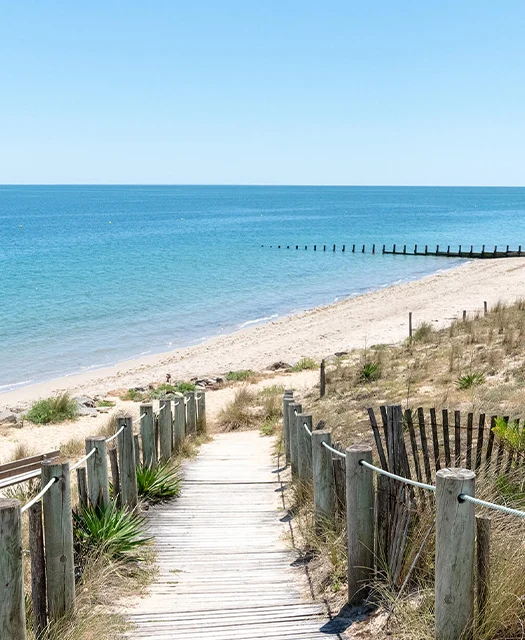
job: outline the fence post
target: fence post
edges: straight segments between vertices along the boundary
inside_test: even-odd
[[[136,471],[132,423],[132,417],[125,417],[118,420],[119,429],[123,426],[125,427],[118,437],[118,447],[120,474],[120,492],[122,504],[130,509],[134,509],[138,504],[138,495]]]
[[[292,476],[297,475],[298,459],[298,448],[297,425],[297,418],[295,414],[298,414],[302,412],[302,405],[295,402],[290,405],[290,420],[289,424],[290,442],[291,472],[292,470]]]
[[[187,433],[196,434],[197,430],[197,421],[195,399],[195,392],[189,391],[184,394],[186,402],[186,423]]]
[[[97,452],[89,458],[86,462],[88,481],[88,499],[92,506],[105,507],[110,503],[108,471],[106,445],[105,436],[94,436],[96,437],[86,438],[86,453],[90,453],[93,448]]]
[[[155,467],[157,464],[157,454],[155,442],[155,435],[154,424],[153,407],[151,403],[147,404],[141,404],[139,410],[142,417],[140,421],[140,430],[142,442],[142,447],[143,465],[146,467]]]
[[[290,431],[289,418],[290,414],[289,409],[289,405],[294,403],[293,395],[293,391],[289,390],[286,390],[283,399],[283,435],[284,439],[285,451],[286,464],[289,464],[291,460],[290,441]]]
[[[346,449],[346,503],[348,558],[348,604],[358,604],[365,599],[369,590],[369,582],[373,575],[374,567],[374,487],[372,471],[361,465],[361,460],[372,464],[372,447],[368,445],[362,445],[356,444]]]
[[[324,397],[326,389],[326,368],[325,361],[323,358],[320,365],[320,398]]]
[[[56,478],[55,482],[43,496],[45,551],[47,586],[47,594],[49,618],[54,621],[74,610],[75,602],[75,583],[72,514],[70,486],[70,474],[69,463],[59,463],[45,460],[41,466],[41,486],[47,485],[51,479]]]
[[[204,389],[199,389],[196,393],[197,422],[197,433],[206,433],[206,395]]]
[[[173,437],[174,451],[179,451],[183,444],[185,437],[185,415],[184,394],[176,394],[174,398],[173,415]]]
[[[20,504],[18,500],[0,498],[0,583],[2,590],[0,601],[0,637],[11,640],[26,640],[26,626],[22,558],[22,541]]]
[[[305,484],[312,476],[312,443],[311,438],[308,434],[304,426],[306,424],[311,433],[312,431],[312,417],[313,416],[301,413],[297,416],[298,426],[298,475],[300,480]]]
[[[165,463],[171,458],[173,447],[172,424],[171,401],[167,399],[160,399],[158,419],[159,427],[159,438],[160,458],[161,462]]]
[[[111,447],[108,451],[109,460],[110,460],[111,473],[113,488],[113,496],[116,503],[119,508],[122,505],[120,487],[120,477],[117,447]]]
[[[471,469],[440,469],[436,474],[436,547],[435,570],[435,640],[457,640],[468,636],[473,622],[474,594],[475,507],[471,502],[459,502],[458,496],[462,494],[474,496],[475,486],[475,474]]]
[[[38,501],[28,509],[29,519],[29,543],[31,562],[31,589],[33,613],[35,635],[38,639],[42,638],[47,624],[46,578],[45,569],[45,558],[43,532],[42,517],[42,502]]]
[[[77,474],[77,478],[78,494],[79,502],[81,506],[86,507],[88,503],[87,475],[85,467],[78,467],[76,470]]]
[[[412,343],[413,334],[412,321],[412,312],[409,312],[409,342]]]
[[[333,476],[332,453],[323,446],[323,442],[331,446],[331,434],[330,430],[314,430],[312,433],[312,465],[313,479],[315,519],[317,527],[321,527],[328,520],[332,519],[335,509],[335,499],[333,487]]]

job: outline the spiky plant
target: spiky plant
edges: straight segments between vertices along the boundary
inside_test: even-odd
[[[153,466],[143,465],[137,466],[137,483],[139,496],[143,499],[154,504],[176,497],[180,494],[181,479],[179,469],[170,462]]]

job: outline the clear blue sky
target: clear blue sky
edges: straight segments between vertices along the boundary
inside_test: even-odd
[[[0,1],[0,183],[125,183],[525,185],[525,2],[476,0],[323,2],[293,1],[105,1],[80,2],[40,0]]]

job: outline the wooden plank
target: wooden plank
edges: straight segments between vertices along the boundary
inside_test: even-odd
[[[456,468],[461,466],[461,420],[460,411],[456,410],[454,413],[455,426],[454,435],[454,442],[455,464]]]
[[[448,412],[447,408],[442,410],[443,434],[443,438],[445,461],[445,467],[451,467],[450,439],[449,428],[449,423]]]
[[[426,433],[424,411],[422,407],[418,407],[418,421],[420,433],[421,446],[422,450],[425,473],[427,483],[430,483],[432,479],[431,472],[429,451],[428,450],[428,443]]]
[[[431,408],[430,411],[431,424],[433,444],[434,458],[435,467],[436,471],[441,470],[440,459],[439,446],[437,426],[436,413],[435,408]]]
[[[419,456],[415,431],[413,423],[412,412],[409,408],[405,412],[405,421],[407,425],[409,432],[412,450],[412,454],[414,463],[414,467],[417,481],[422,482],[422,477]]]
[[[490,466],[493,449],[494,439],[495,436],[494,431],[497,416],[492,416],[491,419],[489,435],[488,440],[486,453],[485,460],[485,467],[487,471]]]
[[[0,465],[0,479],[9,478],[18,475],[26,473],[35,469],[40,468],[41,461],[48,459],[55,458],[60,456],[60,450],[55,450],[50,452],[33,456],[15,461],[14,461]]]
[[[476,447],[476,453],[475,470],[478,470],[481,465],[483,444],[485,424],[485,414],[483,413],[479,415],[478,431]]]
[[[373,409],[368,407],[368,413],[374,437],[376,446],[380,460],[381,466],[383,469],[388,471],[388,466],[379,430]]]
[[[469,412],[467,420],[467,439],[466,462],[466,468],[472,469],[472,460],[473,426],[473,412]]]

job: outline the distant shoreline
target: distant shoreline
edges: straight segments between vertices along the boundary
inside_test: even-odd
[[[463,310],[473,313],[482,311],[485,299],[491,307],[499,300],[511,303],[525,293],[525,259],[512,258],[473,262],[416,280],[398,284],[294,315],[282,317],[264,324],[245,328],[230,334],[220,335],[194,346],[146,356],[107,367],[20,388],[0,394],[0,407],[24,407],[35,400],[63,390],[76,394],[103,394],[112,389],[133,387],[164,380],[168,372],[174,380],[215,375],[236,369],[249,368],[261,371],[277,361],[293,363],[305,355],[319,359],[332,353],[379,343],[396,342],[407,337],[408,312],[412,310],[415,326],[424,321],[438,328],[448,325],[453,319],[461,316]]]

